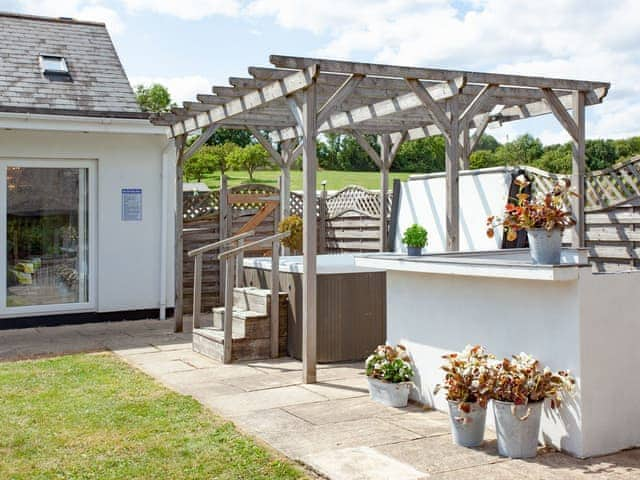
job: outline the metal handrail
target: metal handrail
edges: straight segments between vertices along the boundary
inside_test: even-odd
[[[224,260],[230,257],[236,256],[238,254],[243,251],[266,243],[270,243],[281,240],[290,236],[291,232],[289,231],[285,231],[259,240],[242,245],[219,254],[218,257],[219,260]]]
[[[209,251],[234,242],[238,240],[247,238],[255,234],[254,229],[249,231],[245,232],[204,246],[191,250],[187,253],[188,257],[193,257],[199,254],[205,253]]]
[[[245,250],[267,243],[271,243],[272,249],[271,288],[270,317],[270,349],[271,357],[276,358],[279,353],[279,316],[280,312],[279,303],[279,273],[280,241],[289,236],[292,232],[286,231],[252,242],[242,245],[219,254],[218,259],[225,262],[225,280],[224,323],[223,327],[224,339],[224,363],[230,363],[232,359],[232,336],[233,314],[233,297],[234,273],[233,262],[226,260],[235,257],[242,258]],[[242,275],[240,268],[237,275]]]

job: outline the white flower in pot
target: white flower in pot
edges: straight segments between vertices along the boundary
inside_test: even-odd
[[[492,364],[495,357],[487,352],[483,347],[467,345],[463,351],[447,354],[442,357],[447,361],[441,368],[446,372],[443,384],[436,385],[434,395],[441,390],[445,390],[449,406],[451,426],[454,443],[467,447],[475,447],[482,443],[484,436],[487,404],[490,398],[495,377],[495,369]]]
[[[495,382],[492,395],[496,428],[498,452],[502,456],[514,458],[528,458],[535,457],[537,453],[537,443],[543,405],[546,398],[551,398],[550,408],[559,408],[562,402],[562,394],[574,392],[575,380],[567,370],[554,373],[548,368],[541,369],[539,361],[527,354],[513,355],[513,359],[505,359],[497,366]]]
[[[551,191],[532,198],[530,194],[525,192],[530,183],[525,175],[520,175],[513,181],[519,186],[519,192],[515,198],[509,198],[502,217],[489,216],[487,220],[487,236],[493,237],[495,228],[502,228],[508,241],[515,241],[519,231],[523,230],[527,232],[530,248],[531,258],[534,264],[559,264],[561,259],[562,234],[565,228],[575,225],[576,221],[568,208],[570,195],[577,196],[570,188],[570,181],[566,179],[559,180],[554,185]]]
[[[406,407],[414,373],[410,363],[410,359],[405,347],[401,345],[394,347],[387,345],[379,345],[371,356],[367,358],[365,365],[371,398],[387,406],[398,407]]]

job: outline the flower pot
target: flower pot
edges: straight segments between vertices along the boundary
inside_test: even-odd
[[[535,402],[524,405],[516,405],[511,402],[493,400],[498,452],[500,456],[515,458],[533,458],[537,455],[538,435],[540,426],[543,401]]]
[[[419,247],[407,246],[407,250],[408,256],[421,256],[422,254],[422,247]]]
[[[483,442],[486,416],[486,408],[481,407],[478,403],[469,403],[470,409],[469,413],[460,410],[458,401],[448,400],[449,406],[451,428],[454,443],[464,447],[474,447],[478,446]]]
[[[371,377],[367,377],[371,399],[387,406],[394,407],[406,407],[408,402],[408,398],[412,383],[410,382],[393,383],[380,380]]]
[[[561,256],[562,234],[562,230],[557,228],[551,230],[541,229],[529,229],[527,232],[530,248],[531,259],[534,264],[559,264]]]

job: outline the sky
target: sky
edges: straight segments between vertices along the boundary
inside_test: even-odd
[[[212,85],[226,85],[229,76],[248,76],[247,66],[269,66],[269,54],[308,56],[417,66],[549,76],[611,82],[611,89],[603,104],[587,108],[587,138],[622,138],[640,134],[640,0],[539,0],[534,2],[517,0],[109,0],[0,0],[0,10],[99,21],[106,23],[132,84],[159,82],[167,86],[175,101],[194,100],[196,93],[209,93]],[[567,141],[569,137],[551,115],[540,118],[511,123],[487,132],[504,141],[528,132],[540,137],[545,144]]]

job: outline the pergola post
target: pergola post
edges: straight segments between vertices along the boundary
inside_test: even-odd
[[[317,341],[317,229],[316,209],[317,199],[316,186],[317,154],[316,150],[317,128],[317,99],[316,82],[315,78],[302,92],[302,99],[300,108],[294,100],[287,103],[293,114],[299,122],[299,126],[302,131],[303,175],[303,327],[303,352],[302,356],[303,366],[303,382],[307,384],[316,383]]]
[[[174,227],[175,231],[174,278],[175,282],[174,287],[175,302],[174,307],[174,332],[183,332],[183,160],[186,142],[186,134],[176,137],[176,148],[177,152],[176,167],[176,198]]]
[[[469,162],[469,158],[471,153],[470,148],[470,127],[468,123],[465,123],[462,127],[462,151],[460,159],[460,168],[463,170],[468,170],[470,166]]]
[[[454,97],[448,101],[448,108],[450,116],[449,133],[445,135],[446,149],[445,156],[446,182],[446,197],[445,201],[446,205],[446,251],[457,251],[459,248],[459,180],[460,136],[460,123],[458,120],[458,110],[457,99]]]
[[[388,250],[387,233],[387,200],[386,200],[388,189],[390,164],[391,146],[391,139],[389,134],[384,134],[379,136],[380,152],[380,248],[379,246],[380,252],[384,252]]]
[[[576,91],[573,95],[573,118],[577,126],[576,136],[573,140],[572,145],[572,183],[578,195],[577,197],[572,197],[572,209],[576,219],[576,223],[572,238],[572,246],[577,247],[585,247],[585,239],[585,166],[585,93],[581,91]]]

